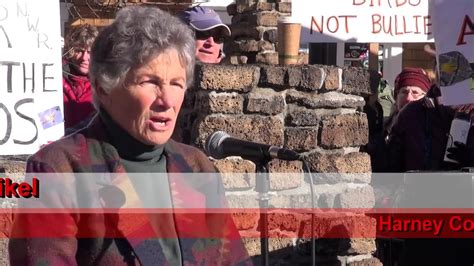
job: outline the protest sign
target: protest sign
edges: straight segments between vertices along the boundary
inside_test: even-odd
[[[64,135],[62,109],[61,36],[60,32],[59,1],[55,0],[0,0],[0,155],[31,154],[37,151],[41,145],[59,138]]]
[[[431,20],[428,14],[428,8],[429,0],[341,0],[335,1],[315,0],[307,1],[297,0],[292,2],[292,15],[302,26],[301,39],[303,43],[314,42],[314,43],[329,42],[369,42],[390,43],[413,42],[429,42],[433,41],[431,29]]]
[[[431,3],[430,11],[433,19],[433,30],[436,41],[436,48],[438,60],[438,67],[442,97],[442,100],[445,105],[454,105],[474,103],[474,83],[473,79],[474,71],[474,6],[472,0],[436,0]]]

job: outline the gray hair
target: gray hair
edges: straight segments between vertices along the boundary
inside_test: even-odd
[[[92,45],[94,41],[98,34],[98,30],[96,27],[89,24],[81,24],[83,25],[71,27],[65,39],[65,45],[64,50],[66,51],[64,56],[67,60],[73,57],[76,49],[89,49]]]
[[[194,34],[191,29],[177,18],[155,7],[131,6],[122,9],[118,12],[115,21],[100,32],[91,49],[91,61],[89,77],[96,96],[97,85],[107,92],[123,84],[128,73],[169,49],[176,49],[180,58],[180,62],[186,69],[187,88],[193,83],[195,60],[195,43]],[[94,95],[94,104],[97,108],[100,104]]]

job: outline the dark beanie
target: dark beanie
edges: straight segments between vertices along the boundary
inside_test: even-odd
[[[394,94],[396,98],[400,89],[400,88],[408,86],[416,86],[422,89],[424,92],[428,92],[431,86],[431,82],[425,71],[421,68],[404,68],[401,73],[399,73],[395,80]]]

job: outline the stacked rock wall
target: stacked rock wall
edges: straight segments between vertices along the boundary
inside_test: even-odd
[[[370,73],[359,68],[343,68],[319,65],[306,65],[285,67],[265,65],[250,65],[232,66],[202,65],[197,68],[195,87],[188,91],[176,138],[183,138],[188,143],[202,148],[208,136],[216,131],[221,130],[241,139],[290,148],[304,154],[310,169],[315,175],[314,183],[316,208],[320,210],[365,209],[374,207],[374,197],[370,181],[370,157],[358,150],[368,142],[368,124],[366,116],[361,110],[365,104],[364,97],[370,95]],[[271,197],[270,202],[271,212],[269,219],[271,262],[292,265],[296,263],[308,263],[310,259],[307,238],[310,234],[307,216],[290,211],[311,207],[310,182],[303,174],[303,163],[274,160],[269,163]],[[359,233],[356,237],[324,239],[324,234],[317,235],[317,261],[337,265],[343,264],[360,265],[377,262],[372,255],[375,250],[375,221],[361,213],[344,214],[330,213],[316,215],[316,224],[326,232],[334,230],[363,233],[371,237],[362,237]],[[237,156],[215,161],[216,166],[223,174],[223,180],[231,208],[258,209],[256,186],[255,164]],[[250,253],[257,258],[260,253],[258,216],[256,212],[235,213],[234,218]]]

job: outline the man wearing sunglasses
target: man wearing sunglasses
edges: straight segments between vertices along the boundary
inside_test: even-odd
[[[217,64],[224,58],[221,48],[221,45],[224,41],[226,37],[230,37],[231,33],[229,27],[222,22],[218,14],[214,10],[204,7],[196,6],[187,9],[179,14],[179,17],[187,24],[194,29],[196,38],[196,59],[203,63]]]

